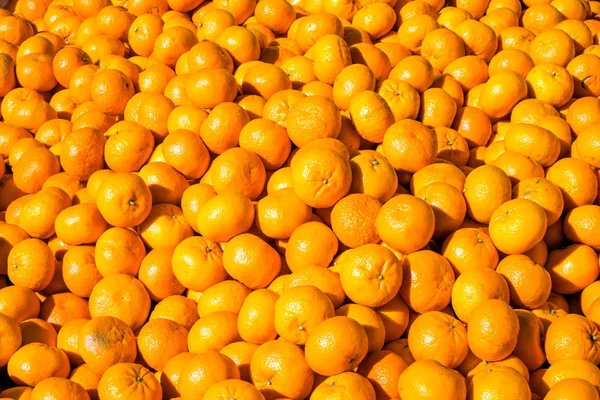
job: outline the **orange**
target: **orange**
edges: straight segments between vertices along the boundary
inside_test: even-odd
[[[519,325],[517,316],[513,310],[506,302],[496,299],[489,299],[482,302],[472,310],[467,335],[469,347],[477,357],[485,360],[494,361],[498,361],[508,356],[516,348]]]
[[[482,110],[491,118],[499,118],[508,114],[517,103],[526,97],[527,88],[525,80],[520,75],[515,72],[509,71],[502,71],[491,77],[485,85],[480,96],[480,105]]]
[[[0,249],[0,270],[3,274],[7,274],[8,255],[12,248],[18,243],[26,239],[29,239],[29,236],[26,231],[16,225],[12,224],[2,224],[0,227],[0,238],[2,238]]]
[[[418,398],[423,392],[430,393],[436,398],[446,398],[450,400],[456,400],[466,398],[467,392],[465,379],[456,371],[446,367],[434,360],[421,360],[413,363],[400,375],[398,386],[400,398]]]
[[[496,247],[505,254],[520,254],[529,251],[539,242],[543,239],[547,225],[547,219],[544,210],[538,205],[532,201],[524,199],[514,199],[506,202],[498,207],[494,212],[489,222],[489,228],[490,236]]]
[[[487,165],[475,169],[468,175],[465,183],[464,194],[467,206],[467,212],[470,217],[477,222],[484,223],[489,223],[494,212],[501,204],[510,199],[511,195],[511,185],[507,175],[499,168],[491,165]]]
[[[137,231],[147,247],[151,249],[163,247],[174,247],[186,238],[193,236],[193,231],[187,222],[182,210],[178,207],[171,204],[155,204],[152,208],[148,218],[141,224],[137,227]]]
[[[388,396],[392,398],[399,396],[398,391],[398,380],[401,374],[407,367],[406,362],[399,356],[389,351],[381,351],[368,355],[361,364],[357,372],[366,377],[373,386],[377,395],[382,396]]]
[[[274,340],[261,345],[255,352],[250,365],[250,369],[251,379],[257,389],[259,389],[263,395],[269,398],[276,398],[280,396],[287,396],[293,398],[303,398],[307,396],[311,390],[314,380],[314,374],[311,370],[301,349],[295,345],[282,340]]]
[[[161,318],[168,319],[178,323],[189,330],[199,318],[196,305],[193,301],[185,297],[176,295],[174,296],[170,296],[156,304],[150,316],[150,320]]]
[[[145,324],[140,331],[137,338],[138,350],[143,360],[152,368],[156,370],[163,370],[168,360],[174,356],[187,350],[187,330],[182,326],[172,321],[165,319],[155,319]]]
[[[295,89],[300,89],[305,85],[311,82],[317,81],[317,78],[314,72],[312,59],[302,56],[294,56],[281,63],[280,67],[289,77],[292,83],[292,87]]]
[[[416,172],[411,178],[410,183],[410,187],[412,194],[416,193],[426,186],[432,183],[439,182],[447,183],[453,186],[460,191],[463,190],[466,177],[460,169],[453,165],[446,163],[433,163]]]
[[[261,63],[263,64],[250,67],[244,75],[241,87],[242,93],[245,95],[257,95],[262,97],[267,100],[276,93],[280,91],[292,89],[292,84],[289,78],[283,70],[276,65]]]
[[[205,111],[200,109],[190,104],[185,105],[181,105],[174,108],[169,115],[167,124],[169,133],[182,129],[189,130],[197,134],[200,134],[201,126],[209,114]]]
[[[570,99],[573,94],[573,80],[568,71],[564,67],[548,64],[542,64],[536,66],[530,70],[526,77],[526,80],[528,84],[529,96],[546,102],[555,107],[560,107]]]
[[[595,261],[591,256],[591,252],[592,248],[581,244],[573,244],[564,249],[560,249],[550,252],[546,266],[546,268],[550,273],[553,284],[553,288],[556,292],[567,294],[576,292],[582,290],[596,279],[598,272],[598,268]],[[587,268],[580,268],[584,263],[589,263]],[[566,269],[567,265],[570,268]]]
[[[275,314],[274,324],[277,335],[278,334],[287,341],[301,345],[305,344],[308,338],[316,327],[323,321],[334,316],[335,314],[331,300],[317,288],[312,286],[300,286],[286,291],[277,299],[274,310]]]
[[[396,191],[398,185],[393,168],[389,162],[384,157],[378,153],[373,151],[366,150],[360,152],[350,160],[353,178],[350,191],[354,193],[363,193],[378,199],[381,203],[390,199]]]
[[[216,43],[208,41],[204,41],[193,46],[187,54],[189,72],[192,73],[198,72],[201,68],[222,68],[228,70],[231,74],[234,68],[232,59],[228,52]]]
[[[197,307],[199,316],[202,317],[212,312],[223,311],[229,311],[238,314],[246,298],[250,293],[249,289],[237,281],[228,280],[226,281],[220,282],[212,286],[204,292],[198,301],[198,307]]]
[[[263,100],[261,110],[258,116],[262,116],[266,119],[273,121],[286,128],[287,120],[287,116],[291,108],[298,102],[306,97],[304,93],[294,90],[286,90],[272,96],[267,103]],[[256,97],[261,98],[257,96],[249,96],[248,98]]]
[[[40,399],[51,396],[60,396],[65,398],[80,399],[86,399],[90,397],[82,386],[77,382],[60,377],[51,377],[43,380],[37,384],[32,392],[31,390],[31,399]]]
[[[533,4],[528,8],[524,12],[521,19],[522,21],[522,26],[537,35],[553,29],[556,25],[564,20],[564,18],[560,12],[554,7],[549,4],[542,3],[540,4]]]
[[[447,237],[442,247],[442,253],[449,261],[457,275],[472,267],[475,264],[479,264],[483,267],[495,269],[498,262],[498,253],[490,238],[486,233],[474,228],[464,228],[456,231]]]
[[[594,386],[586,380],[579,378],[570,378],[559,382],[551,388],[545,397],[550,400],[565,398],[569,399],[572,398],[579,398],[583,400],[593,400],[598,398],[598,393]]]
[[[185,397],[200,397],[204,395],[214,383],[228,379],[239,379],[240,373],[235,363],[226,356],[220,354],[215,351],[208,351],[208,352],[196,355],[187,361],[180,374],[178,384],[178,391]]]
[[[452,30],[462,22],[467,19],[472,18],[470,12],[465,9],[452,6],[447,6],[439,10],[439,15],[437,21],[440,25],[445,27],[450,30]]]
[[[260,391],[249,383],[236,379],[230,379],[218,382],[211,386],[204,396],[207,399],[216,399],[225,398],[228,396],[245,396],[242,398],[249,400],[259,400],[264,398]]]
[[[53,74],[52,65],[53,59],[51,55],[40,53],[35,53],[22,56],[16,65],[16,76],[18,81],[23,87],[39,91],[47,91],[52,89],[57,85],[57,81]]]
[[[426,34],[421,45],[421,56],[428,60],[437,71],[442,71],[454,61],[465,55],[465,47],[461,38],[454,32],[448,29],[436,29]]]
[[[285,129],[278,124],[267,119],[257,118],[247,123],[242,129],[239,134],[239,145],[244,149],[255,152],[261,159],[267,170],[275,170],[280,168],[284,163],[291,149],[291,143]]]
[[[317,326],[308,340],[305,347],[306,360],[311,369],[317,373],[327,376],[332,376],[353,369],[363,360],[367,353],[368,347],[368,340],[367,335],[361,325],[351,318],[342,316],[337,316],[326,320]],[[338,340],[322,340],[326,337],[332,337]]]
[[[287,247],[285,251],[285,257],[289,268],[293,271],[297,271],[303,268],[313,266],[328,267],[337,252],[338,246],[338,241],[333,231],[324,224],[316,221],[312,221],[304,224],[295,229],[288,241]]]
[[[452,123],[456,114],[457,108],[455,101],[447,92],[439,88],[429,88],[421,94],[421,110],[418,118],[427,126],[432,128],[439,127],[449,127]]]
[[[159,382],[155,376],[146,368],[138,364],[130,363],[121,363],[110,367],[101,377],[98,386],[98,393],[99,397],[110,399],[115,399],[119,397],[114,393],[129,393],[132,399],[138,398],[139,399],[146,398],[154,400],[160,399],[162,395],[162,390]]]
[[[569,211],[576,207],[588,204],[592,204],[597,194],[598,183],[591,166],[582,160],[571,158],[565,158],[558,161],[547,170],[546,178],[559,187],[563,195],[565,211]]]
[[[63,278],[68,289],[73,293],[79,296],[85,297],[89,297],[94,285],[103,278],[96,267],[94,256],[94,246],[77,246],[69,249],[64,255],[63,262]]]
[[[420,249],[426,245],[433,235],[435,230],[434,213],[430,206],[424,201],[408,195],[399,195],[391,199],[383,205],[376,219],[375,224],[377,232],[383,241],[394,249],[403,253],[407,254]],[[404,221],[400,230],[397,229],[399,220]]]
[[[454,368],[460,364],[466,356],[468,351],[467,338],[467,330],[461,322],[450,316],[438,311],[432,311],[419,315],[411,326],[408,337],[408,341],[411,352],[417,361],[422,359],[427,360],[434,360],[449,368]]]
[[[426,186],[415,195],[429,204],[434,213],[435,221],[435,228],[433,236],[434,239],[443,238],[455,231],[461,226],[466,214],[466,203],[461,193],[450,184],[438,182]]]
[[[488,65],[479,57],[472,55],[467,55],[452,62],[444,68],[443,73],[451,76],[461,85],[462,89],[466,92],[481,84],[486,82],[488,79]]]
[[[542,322],[533,312],[524,310],[515,310],[519,321],[519,334],[516,347],[512,354],[521,359],[527,368],[532,371],[540,367],[545,361],[545,355],[543,347],[543,338],[544,326]]]
[[[472,311],[480,304],[484,301],[490,299],[497,299],[508,303],[510,296],[509,288],[503,276],[489,268],[470,268],[462,273],[456,280],[455,284],[452,289],[452,306],[458,318],[463,322],[468,324],[470,320]]]
[[[243,342],[234,342],[224,347],[220,352],[221,354],[225,355],[233,361],[240,370],[240,378],[246,381],[250,381],[250,366],[251,360],[255,352],[259,345]]]
[[[600,89],[597,84],[595,76],[596,66],[600,60],[595,54],[581,54],[571,60],[567,66],[567,70],[573,78],[574,88],[574,95],[579,98],[587,96],[593,96],[597,97],[597,94],[600,94]]]
[[[39,313],[40,305],[39,301],[31,290],[21,286],[8,286],[0,290],[0,312],[6,316],[12,318],[18,323],[20,323],[28,319],[37,317]]]
[[[191,49],[198,41],[194,32],[187,28],[182,26],[173,26],[165,30],[156,37],[152,53],[158,61],[170,67],[174,68],[178,58],[187,51]]]
[[[509,48],[499,52],[491,59],[489,67],[489,72],[490,76],[494,75],[498,72],[507,70],[516,72],[525,78],[530,70],[534,67],[533,61],[529,55],[522,50],[514,48]]]
[[[577,158],[579,158],[585,161],[593,167],[599,166],[598,162],[593,159],[596,153],[597,144],[596,143],[595,124],[592,124],[581,132],[574,143],[573,147],[574,147],[577,154]]]
[[[388,78],[388,76],[392,68],[391,62],[386,53],[374,45],[367,43],[358,43],[350,46],[350,54],[352,63],[357,64],[364,64],[372,70],[378,82],[380,82]]]
[[[475,55],[487,62],[492,58],[496,51],[498,43],[495,32],[487,25],[474,19],[469,19],[458,25],[455,29],[455,33],[465,41],[465,53],[468,55]]]
[[[335,151],[325,147],[314,146],[314,148],[308,147],[297,152],[292,163],[292,179],[294,191],[298,197],[308,205],[312,207],[323,208],[332,206],[346,194],[350,188],[352,177],[350,165],[346,159]]]
[[[277,334],[275,326],[275,308],[279,295],[268,289],[260,289],[251,293],[247,293],[241,304],[239,304],[237,327],[240,337],[248,343],[257,344],[262,344],[267,342],[276,338]],[[205,293],[201,299],[207,295]],[[243,288],[248,291],[245,287]]]
[[[468,391],[470,395],[482,398],[487,396],[494,397],[501,396],[505,394],[515,399],[531,398],[531,391],[525,378],[516,370],[508,366],[500,365],[487,365],[480,371],[475,373],[468,380]]]
[[[598,121],[600,105],[600,101],[593,97],[583,97],[583,98],[575,100],[567,110],[566,119],[575,135],[576,136],[584,130],[588,126]]]
[[[70,370],[68,358],[62,350],[40,343],[35,342],[23,346],[13,354],[9,361],[7,370],[10,379],[18,385],[35,386],[46,378],[54,377],[61,378],[67,378]]]
[[[233,76],[226,70],[215,68],[207,68],[190,75],[185,85],[187,88],[187,94],[191,102],[196,106],[200,108],[213,108],[221,103],[233,101],[237,93],[237,85]]]
[[[47,287],[50,283],[54,274],[55,268],[54,256],[47,244],[37,239],[26,239],[14,245],[8,255],[7,267],[9,279],[14,283],[25,287],[35,291],[40,291]]]
[[[207,201],[198,209],[198,229],[200,233],[208,239],[218,242],[225,242],[237,235],[246,232],[250,227],[254,219],[254,211],[251,201],[241,193],[227,192],[213,197]]]
[[[96,200],[99,211],[107,222],[114,226],[126,228],[133,227],[144,221],[151,211],[151,205],[152,196],[148,187],[140,177],[132,174],[124,173],[116,173],[107,177],[100,186],[97,193]]]
[[[340,200],[333,208],[331,215],[331,222],[333,231],[341,242],[347,246],[353,248],[369,243],[374,244],[380,241],[380,239],[375,228],[374,223],[381,206],[378,200],[366,194],[352,194]],[[357,218],[358,214],[362,217]]]
[[[226,277],[226,273],[223,267],[222,258],[223,253],[221,249],[217,244],[200,237],[192,237],[184,240],[176,247],[172,259],[173,271],[177,279],[187,288],[194,290],[201,291],[205,290],[216,283],[223,281]]]
[[[575,47],[573,41],[568,34],[561,30],[553,29],[540,34],[533,40],[529,49],[529,53],[536,66],[543,63],[553,63],[559,66],[565,67],[575,55]]]
[[[292,188],[287,188],[278,191],[265,197],[258,202],[256,208],[256,226],[268,237],[276,239],[284,239],[289,238],[295,229],[299,226],[309,221],[312,215],[310,207],[309,207],[299,199]]]
[[[82,244],[87,244],[96,242],[103,232],[108,229],[108,225],[100,213],[96,205],[91,202],[86,204],[81,204],[69,207],[60,212],[56,217],[55,222],[56,236],[64,243],[70,246],[76,246]]]
[[[142,326],[149,313],[150,305],[150,296],[142,283],[137,279],[125,274],[116,274],[105,277],[95,285],[90,296],[90,312],[93,317],[110,316],[119,318],[126,323],[133,329],[137,329]],[[120,296],[127,296],[137,307],[136,311],[134,314],[122,306],[125,304],[114,304]]]
[[[17,188],[26,193],[35,193],[42,189],[43,183],[51,176],[60,172],[60,165],[57,157],[44,147],[38,147],[31,149],[21,156],[18,163],[13,166],[13,176],[14,182]]]
[[[287,114],[285,126],[292,141],[295,145],[301,147],[317,139],[329,137],[335,138],[339,135],[341,128],[341,116],[340,112],[333,102],[324,97],[318,96],[304,97],[292,106]]]
[[[433,162],[437,153],[437,139],[434,132],[423,124],[417,121],[407,120],[403,120],[391,125],[384,137],[383,144],[383,151],[385,156],[395,169],[405,171],[410,173],[414,173]]]
[[[550,226],[559,220],[564,207],[564,201],[559,187],[547,179],[541,178],[529,178],[521,181],[513,187],[513,198],[521,198],[533,201],[544,209],[547,219],[547,225]]]
[[[403,273],[404,274],[400,291],[401,296],[409,307],[418,312],[423,313],[429,311],[438,311],[449,305],[451,298],[451,292],[455,279],[451,266],[445,258],[429,250],[423,250],[408,254],[405,259]]]
[[[572,19],[566,19],[566,20],[556,25],[555,29],[564,31],[570,36],[574,43],[575,47],[575,51],[577,55],[581,54],[587,48],[594,44],[593,41],[593,36],[590,29],[582,20]],[[583,5],[583,3],[578,3],[574,2],[574,3]]]
[[[159,301],[164,299],[172,295],[178,295],[183,293],[185,289],[176,279],[172,271],[171,259],[173,252],[172,247],[163,247],[150,251],[143,260],[139,272],[138,277],[146,288],[152,300]]]
[[[198,232],[198,215],[200,207],[211,198],[217,195],[212,186],[205,184],[196,184],[191,186],[182,194],[181,206],[185,217],[194,231]]]
[[[368,244],[360,247],[351,252],[341,261],[340,270],[340,279],[345,292],[354,302],[371,307],[379,307],[392,300],[398,292],[403,280],[401,272],[402,264],[391,251],[381,246]]]
[[[74,368],[69,378],[70,380],[79,384],[87,391],[90,397],[91,397],[97,394],[97,389],[100,377],[100,376],[93,372],[88,365],[81,365],[81,366]]]
[[[438,143],[438,151],[437,158],[445,160],[450,162],[454,165],[460,166],[464,166],[468,163],[469,153],[468,142],[459,132],[450,128],[440,127],[434,129]]]
[[[558,319],[551,324],[546,333],[545,349],[548,360],[551,364],[564,360],[586,360],[595,363],[598,358],[597,327],[593,322],[582,316],[574,314],[568,314]],[[568,348],[563,348],[558,344],[566,340],[574,344]]]
[[[396,16],[393,8],[384,3],[373,3],[365,6],[357,11],[352,20],[352,24],[367,31],[372,40],[377,39],[384,35],[391,30],[396,22]]]
[[[248,233],[237,236],[229,241],[223,253],[223,264],[226,271],[233,277],[247,286],[252,289],[265,288],[276,277],[280,270],[281,264],[281,260],[276,251],[260,238],[254,235]],[[256,266],[261,262],[261,273],[257,275]]]
[[[229,11],[217,8],[208,10],[201,15],[198,19],[195,19],[195,13],[193,17],[193,22],[198,25],[197,34],[199,41],[206,39],[214,41],[220,32],[226,28],[235,25],[235,19]]]
[[[5,314],[0,314],[0,328],[3,334],[6,339],[6,346],[3,346],[2,350],[0,353],[0,364],[4,366],[8,363],[13,354],[21,347],[22,341],[22,337],[21,332],[18,325],[16,321],[11,318],[4,315]]]
[[[237,328],[237,315],[229,311],[217,311],[205,315],[193,325],[187,338],[187,344],[190,351],[196,353],[203,353],[212,350],[220,351],[225,345],[241,340]]]
[[[572,378],[580,378],[586,380],[597,388],[599,384],[598,370],[593,364],[585,360],[563,360],[557,362],[549,367],[542,377],[540,392],[545,395],[549,390],[561,381]]]
[[[403,119],[416,119],[419,113],[420,107],[420,97],[414,87],[410,83],[395,79],[386,79],[379,84],[376,89],[377,93],[387,102],[394,116],[395,123]]]
[[[454,100],[458,108],[462,107],[464,104],[464,96],[462,88],[456,79],[449,75],[445,74],[441,74],[435,78],[432,87],[436,88],[440,88],[447,92]]]
[[[511,255],[503,259],[499,264],[497,270],[507,281],[510,290],[511,300],[514,304],[531,309],[539,307],[545,303],[550,293],[552,283],[550,274],[542,267],[528,257],[523,255]],[[528,282],[537,282],[534,286]]]
[[[107,230],[97,239],[95,249],[95,264],[98,270],[104,277],[113,274],[125,273],[132,276],[137,276],[141,264],[146,252],[142,240],[134,231],[122,228],[115,227]]]
[[[240,148],[231,148],[223,153],[213,161],[210,170],[210,174],[211,182],[216,192],[220,194],[226,191],[240,192],[252,200],[257,198],[262,191],[266,180],[266,174],[264,165],[256,153]]]
[[[244,27],[236,26],[231,26],[222,30],[216,37],[215,42],[228,51],[232,58],[236,66],[246,62],[259,60],[260,55],[260,48],[258,40],[256,37],[251,31]]]
[[[434,78],[433,68],[428,60],[420,56],[409,56],[400,61],[391,71],[389,74],[389,78],[405,82],[411,85],[420,93],[422,93],[430,87],[433,82]]]
[[[221,154],[230,149],[236,147],[239,143],[239,139],[240,133],[243,128],[250,120],[248,113],[238,104],[230,102],[226,102],[218,105],[211,111],[201,124],[200,132],[200,136],[206,146],[212,153]]]
[[[116,115],[123,114],[127,101],[133,96],[134,92],[133,82],[121,71],[110,69],[104,69],[98,71],[92,79],[90,86],[91,98],[98,107],[99,110],[110,115]]]
[[[370,90],[366,90],[353,96],[349,106],[349,111],[350,117],[357,132],[364,139],[376,143],[382,143],[386,130],[395,122],[395,117],[390,107],[384,98],[378,94]]]
[[[135,122],[131,121],[120,121],[115,124],[104,133],[104,136],[108,138],[104,147],[104,158],[107,165],[110,169],[116,172],[131,172],[138,171],[147,160],[151,153],[154,142],[152,135],[149,130]]]

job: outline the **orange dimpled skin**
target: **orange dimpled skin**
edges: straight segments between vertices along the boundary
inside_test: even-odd
[[[96,201],[101,214],[110,225],[126,228],[133,227],[141,223],[150,214],[152,203],[152,197],[149,189],[142,179],[136,175],[125,173],[116,173],[105,179],[98,191]]]

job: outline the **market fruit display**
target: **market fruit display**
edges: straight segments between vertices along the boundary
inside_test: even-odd
[[[0,351],[0,400],[600,400],[600,0],[0,0]]]

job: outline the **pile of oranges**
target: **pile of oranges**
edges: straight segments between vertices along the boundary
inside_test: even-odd
[[[600,400],[600,0],[314,0],[10,0],[0,14],[0,400]]]

